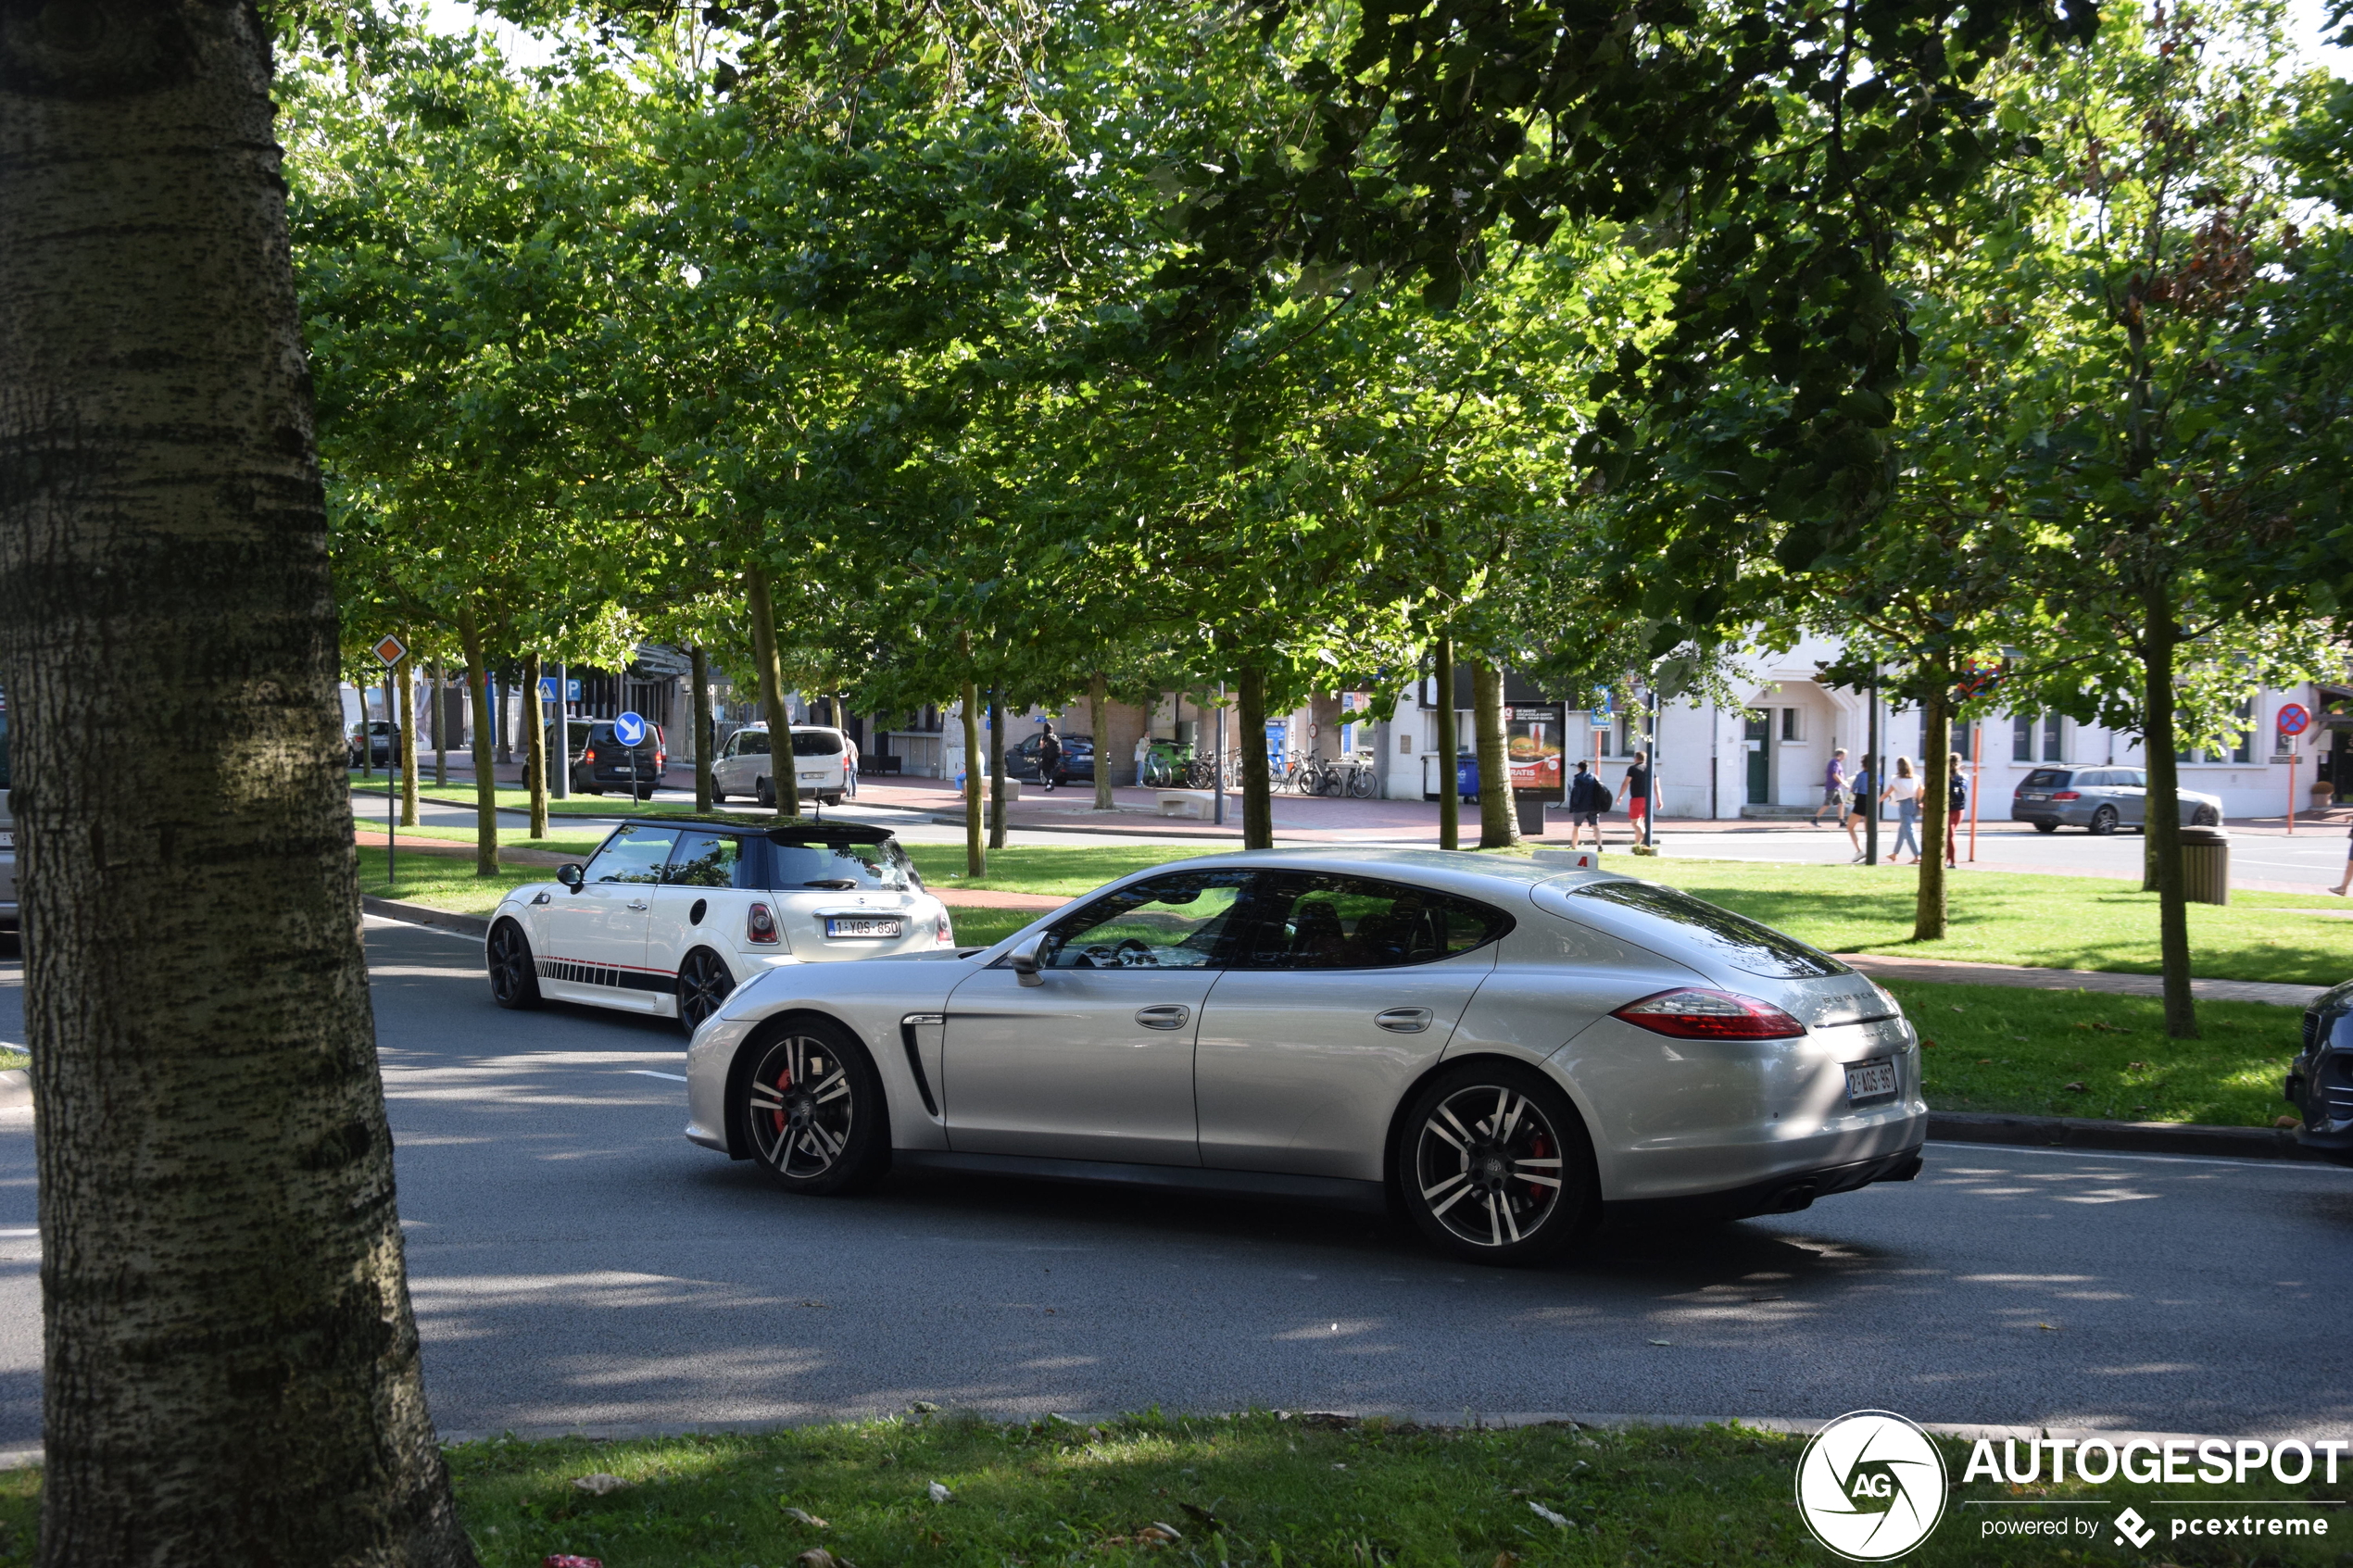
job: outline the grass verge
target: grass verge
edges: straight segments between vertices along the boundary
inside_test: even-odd
[[[2178,1042],[2165,1035],[2160,999],[2087,992],[1884,981],[1922,1035],[1926,1097],[1934,1110],[2241,1126],[2268,1126],[2291,1109],[2282,1098],[2282,1081],[2299,1041],[2296,1011],[2265,1003],[2201,1001],[2197,1010],[2203,1039]]]
[[[511,829],[497,829],[497,839],[501,848],[518,848],[564,854],[584,859],[602,843],[609,830],[566,834],[552,833],[544,838],[531,836],[528,828]],[[400,842],[420,839],[472,846],[478,841],[475,829],[422,824],[397,828]],[[357,824],[363,832],[384,833],[381,819],[371,822],[363,818]]]
[[[0,1047],[0,1071],[21,1070],[29,1069],[31,1062],[30,1055],[21,1051]]]
[[[1498,1568],[1671,1563],[1818,1564],[1833,1560],[1808,1536],[1792,1497],[1802,1439],[1733,1426],[1601,1431],[1558,1425],[1489,1432],[1249,1415],[1181,1419],[1151,1413],[1089,1426],[1051,1418],[1024,1425],[925,1416],[772,1432],[606,1443],[495,1441],[454,1447],[448,1455],[461,1515],[484,1568],[533,1568],[555,1552],[599,1558],[610,1568],[780,1568],[792,1562],[966,1568],[1156,1562],[1197,1568],[1371,1568],[1437,1563]],[[2112,1519],[2129,1504],[2168,1536],[2176,1514],[2223,1512],[2245,1499],[2339,1499],[2341,1486],[2197,1486],[2198,1509],[2166,1508],[2161,1486],[1961,1486],[1967,1446],[1942,1443],[1953,1483],[1941,1525],[1907,1562],[1938,1564],[2082,1562],[2094,1554],[2057,1541],[1984,1538],[1987,1519],[2085,1519],[2103,1555]],[[2329,1537],[2230,1544],[2188,1537],[2159,1549],[2167,1561],[2221,1564],[2340,1562],[2346,1510],[2309,1506],[2241,1512],[2329,1521]],[[30,1562],[39,1472],[0,1475],[0,1562]],[[598,1496],[573,1484],[594,1474],[622,1483]]]
[[[529,883],[552,881],[552,869],[541,867],[502,867],[491,877],[476,877],[472,859],[440,855],[411,854],[397,857],[398,884],[386,884],[387,855],[384,847],[362,846],[358,848],[361,894],[365,896],[394,898],[464,913],[488,914],[511,888]]]

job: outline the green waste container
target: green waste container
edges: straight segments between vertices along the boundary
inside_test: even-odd
[[[2222,906],[2229,904],[2229,836],[2226,828],[2186,825],[2179,830],[2186,898],[2193,901]],[[2144,891],[2157,890],[2155,844],[2151,842],[2145,862]]]

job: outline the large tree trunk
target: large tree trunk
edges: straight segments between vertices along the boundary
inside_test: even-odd
[[[472,756],[475,776],[477,810],[477,876],[494,876],[497,867],[497,823],[494,750],[494,709],[489,685],[490,677],[479,625],[470,608],[458,612],[460,641],[468,670],[468,681],[475,720]]]
[[[691,716],[693,744],[695,750],[695,809],[698,813],[709,813],[713,808],[713,767],[715,746],[707,652],[699,644],[689,647],[693,690]]]
[[[42,1564],[472,1564],[423,1399],[359,930],[323,508],[272,126],[268,40],[253,6],[161,1],[101,5],[0,4],[0,673],[13,713],[44,1304]]]
[[[1106,752],[1108,690],[1107,677],[1098,670],[1089,678],[1088,696],[1094,754],[1094,809],[1110,812],[1115,809],[1111,771]]]
[[[988,717],[988,768],[990,784],[990,802],[988,847],[995,850],[1005,847],[1008,811],[1004,707],[997,688],[992,686],[989,696]]]
[[[415,687],[415,670],[413,658],[404,657],[393,672],[397,684],[399,714],[402,793],[400,825],[413,827],[419,824],[417,797],[420,784],[414,695]]]
[[[2178,632],[2171,596],[2160,584],[2145,594],[2142,639],[2145,655],[2144,737],[2148,781],[2145,802],[2146,851],[2159,899],[2159,925],[2165,1023],[2169,1036],[2179,1039],[2200,1038],[2191,985],[2191,960],[2186,919],[2186,884],[2181,855],[2178,763],[2175,736],[2175,692]]]
[[[967,680],[963,684],[960,702],[965,761],[963,786],[968,878],[979,878],[986,874],[980,750],[979,697],[976,683]]]
[[[798,818],[798,768],[791,747],[790,726],[786,709],[770,580],[765,569],[754,567],[746,573],[754,656],[763,715],[767,725],[771,749],[770,778],[779,818]]]
[[[1238,685],[1238,726],[1240,733],[1240,769],[1243,801],[1243,837],[1245,849],[1272,848],[1270,771],[1265,740],[1266,719],[1266,682],[1264,668],[1247,665],[1240,670]]]
[[[1520,842],[1510,785],[1503,698],[1504,682],[1501,667],[1485,658],[1474,661],[1476,746],[1480,776],[1481,849],[1508,847]]]
[[[1922,791],[1920,819],[1921,857],[1918,865],[1914,941],[1942,941],[1947,934],[1947,877],[1944,856],[1949,812],[1951,682],[1944,671],[1930,671],[1922,702]]]
[[[526,785],[530,837],[544,840],[548,834],[547,705],[540,695],[544,666],[538,653],[528,654],[523,665],[527,701],[531,709],[531,720],[526,739]]]
[[[1456,761],[1459,741],[1455,727],[1455,671],[1452,638],[1441,635],[1436,642],[1436,698],[1438,712],[1440,848],[1447,850],[1459,849],[1460,806],[1456,780]]]

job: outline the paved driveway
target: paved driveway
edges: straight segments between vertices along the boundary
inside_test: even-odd
[[[447,1432],[809,1419],[898,1408],[918,1399],[1011,1413],[1272,1405],[1466,1414],[1557,1411],[1817,1417],[1872,1405],[1934,1421],[2340,1435],[2353,1416],[2353,1350],[2330,1331],[2353,1283],[2353,1173],[2334,1168],[1934,1147],[1924,1180],[1828,1200],[1810,1212],[1705,1232],[1613,1239],[1574,1268],[1535,1274],[1463,1269],[1378,1222],[1308,1209],[903,1176],[862,1200],[798,1202],[770,1191],[751,1170],[684,1143],[680,1041],[671,1027],[571,1010],[510,1016],[491,1008],[465,939],[371,922],[371,942],[414,1283],[435,1411]],[[29,1131],[0,1124],[0,1449],[36,1436],[38,1343]],[[0,1039],[17,1035],[13,967],[0,971]]]

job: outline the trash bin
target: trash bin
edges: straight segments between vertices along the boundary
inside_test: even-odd
[[[2179,830],[2186,898],[2192,901],[2226,906],[2229,902],[2229,835],[2226,828],[2187,825]],[[2144,891],[2153,891],[2157,888],[2155,848],[2153,841],[2145,859]]]
[[[1478,800],[1480,791],[1480,780],[1478,759],[1473,755],[1458,757],[1456,771],[1458,795],[1465,804]]]
[[[1525,836],[1541,836],[1544,833],[1544,818],[1545,797],[1541,791],[1516,790],[1514,796],[1519,832]]]

